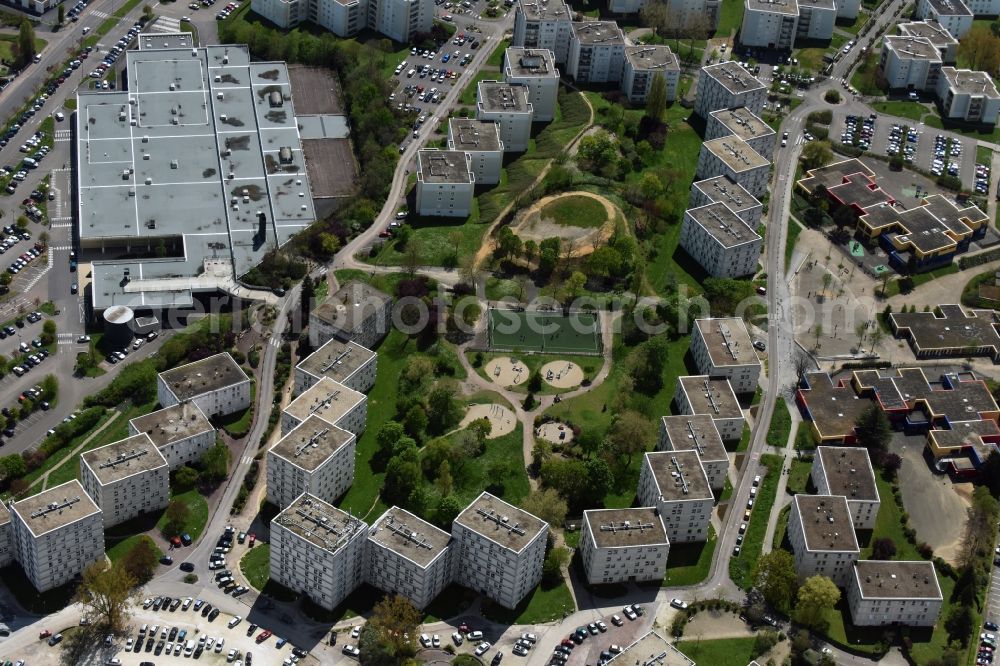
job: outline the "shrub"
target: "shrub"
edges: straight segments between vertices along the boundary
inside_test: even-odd
[[[841,100],[840,92],[834,89],[830,89],[825,93],[824,98],[825,101],[832,104],[838,104]]]

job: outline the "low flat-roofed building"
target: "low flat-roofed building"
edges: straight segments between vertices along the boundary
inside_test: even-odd
[[[333,338],[346,342],[352,341],[368,349],[375,349],[376,345],[387,335],[390,329],[393,300],[391,296],[363,282],[352,280],[345,283],[323,303],[311,310],[309,318],[310,345],[316,349]]]
[[[801,493],[795,495],[789,521],[787,534],[793,550],[796,569],[801,579],[819,575],[827,576],[841,587],[845,586],[852,575],[853,565],[859,558],[860,551],[856,537],[851,514],[846,497],[826,495],[806,495]]]
[[[773,129],[750,110],[744,107],[738,107],[730,109],[722,109],[711,112],[707,121],[705,141],[728,136],[735,136],[742,140],[761,156],[769,160],[773,155],[777,135]]]
[[[749,228],[756,229],[761,220],[762,212],[762,204],[747,190],[727,177],[722,175],[694,182],[692,186],[689,204],[689,208],[698,208],[713,203],[723,203],[746,223]]]
[[[472,210],[476,180],[470,154],[460,150],[421,149],[418,153],[418,163],[416,193],[417,213],[422,216],[439,217],[467,217]]]
[[[943,597],[933,563],[929,561],[862,560],[856,562],[846,588],[846,596],[853,624],[859,626],[872,626],[893,625],[934,627],[943,604]]]
[[[186,464],[195,462],[216,443],[216,430],[197,404],[191,401],[185,401],[175,405],[129,420],[129,435],[146,434],[164,457],[172,471]]]
[[[357,518],[313,496],[303,494],[273,519],[270,525],[270,579],[294,591],[307,596],[316,604],[328,610],[333,610],[364,580],[365,566],[364,558],[368,525]]]
[[[464,118],[450,118],[448,128],[448,151],[463,151],[469,158],[468,167],[474,177],[474,184],[479,185],[497,184],[500,180],[504,149],[504,145],[500,137],[498,123]]]
[[[618,666],[695,666],[695,662],[690,659],[668,641],[654,631],[650,631],[626,647],[622,652],[613,656],[607,664]]]
[[[987,72],[958,69],[951,67],[942,67],[937,86],[937,95],[943,117],[966,122],[996,125],[1000,111],[1000,94],[993,79]]]
[[[891,313],[889,317],[890,326],[897,338],[907,339],[916,358],[960,358],[984,356],[991,358],[994,363],[1000,361],[1000,334],[998,330],[1000,319],[994,310],[965,310],[960,304],[938,305],[939,314],[934,312]]]
[[[330,379],[324,377],[290,403],[282,413],[281,430],[283,436],[288,434],[310,417],[314,415],[337,427],[359,436],[365,429],[367,417],[367,396]]]
[[[529,101],[532,106],[534,122],[542,121],[547,122],[555,118],[560,73],[556,65],[554,53],[548,49],[535,49],[519,47],[508,47],[505,52],[504,77],[507,83],[525,86],[529,92]]]
[[[89,296],[95,313],[119,304],[143,311],[192,306],[196,295],[234,290],[234,281],[260,263],[267,254],[313,223],[316,218],[287,68],[284,62],[252,62],[246,45],[181,46],[173,36],[160,38],[173,46],[124,51],[126,79],[119,91],[80,91],[76,96],[74,167],[74,217],[81,261],[93,262]]]
[[[169,500],[169,468],[166,460],[147,434],[143,433],[82,453],[80,457],[80,479],[82,487],[103,512],[104,527],[108,528],[137,517],[166,507]]]
[[[22,566],[28,579],[39,593],[69,583],[89,565],[104,558],[104,531],[102,511],[77,480],[72,480],[11,504],[13,542],[15,546],[15,558]]]
[[[873,470],[867,450],[861,447],[837,447],[822,446],[817,447],[811,470],[811,477],[818,495],[841,495],[846,497],[855,530],[874,528],[880,505],[880,500]]]
[[[304,492],[331,504],[345,493],[353,483],[355,466],[356,438],[354,434],[329,423],[316,415],[311,415],[272,446],[267,452],[267,498],[280,509],[289,505]]]
[[[451,583],[453,576],[451,535],[399,507],[391,507],[369,528],[366,547],[366,581],[371,585],[390,594],[397,594],[407,598],[419,609],[423,609],[446,587]]]
[[[224,352],[159,373],[157,388],[159,404],[163,407],[170,407],[185,401],[193,401],[208,418],[232,414],[250,407],[251,380],[228,352]]]
[[[517,0],[512,45],[516,47],[535,48],[542,48],[550,50],[554,53],[556,63],[563,64],[567,62],[569,54],[569,47],[572,31],[573,13],[564,0]]]
[[[972,12],[963,0],[918,0],[914,14],[914,19],[935,20],[954,37],[959,40],[972,28],[974,17]]]
[[[796,40],[809,40],[828,41],[832,39],[834,28],[838,13],[838,7],[835,0],[797,0],[799,14],[796,29]]]
[[[735,136],[727,136],[703,142],[698,162],[697,173],[699,179],[705,179],[720,175],[724,175],[745,188],[756,197],[762,196],[767,190],[770,174],[770,161],[758,153],[746,142]]]
[[[578,83],[617,83],[621,81],[624,68],[626,39],[618,24],[612,21],[573,22],[569,56],[565,72]]]
[[[295,369],[295,379],[294,394],[298,395],[310,388],[324,377],[331,379],[359,392],[366,393],[374,386],[377,370],[377,354],[355,342],[345,342],[332,338],[298,364]]]
[[[729,466],[729,457],[711,415],[706,414],[696,415],[662,416],[660,422],[659,434],[656,451],[695,450],[713,490],[721,490],[724,486]]]
[[[723,203],[713,203],[700,207],[686,210],[678,244],[711,276],[735,278],[754,274],[757,270],[763,243],[762,237],[741,218]]]
[[[674,397],[680,415],[707,414],[712,417],[723,441],[737,441],[741,439],[744,423],[744,418],[742,410],[730,383],[727,378],[712,378],[706,375],[678,377]]]
[[[880,65],[884,77],[889,88],[925,91],[936,91],[942,65],[939,49],[927,38],[906,36],[887,36],[883,38]]]
[[[638,483],[637,494],[640,505],[654,507],[659,511],[670,543],[705,541],[708,537],[708,529],[715,497],[696,449],[653,452],[645,453]]]
[[[745,322],[739,317],[719,318],[696,319],[690,343],[690,350],[699,374],[728,378],[733,389],[737,394],[752,393],[756,390],[761,369],[761,365]]]
[[[898,24],[898,28],[900,35],[923,38],[928,39],[938,50],[941,61],[945,64],[950,64],[955,62],[957,55],[958,40],[934,19],[913,21]]]
[[[636,508],[590,510],[584,511],[582,532],[580,536],[579,547],[583,567],[590,584],[601,584],[652,581],[662,581],[665,575],[670,546],[664,524],[656,508]]]
[[[807,194],[812,194],[821,186],[827,190],[847,182],[852,175],[859,174],[873,184],[875,180],[875,172],[857,158],[851,158],[829,164],[806,172],[806,176],[797,181],[796,185]]]
[[[710,113],[720,109],[744,106],[756,114],[761,113],[767,94],[767,87],[735,61],[728,61],[701,68],[698,79],[695,109],[696,113],[707,120]]]
[[[673,102],[677,97],[677,87],[680,76],[680,67],[678,57],[665,45],[645,45],[641,46],[626,46],[624,50],[625,59],[622,80],[622,90],[631,103],[638,105],[645,104],[654,79],[661,76],[665,85],[667,102]]]
[[[14,561],[15,547],[12,523],[10,511],[5,503],[0,502],[0,567],[6,567]]]
[[[935,459],[969,456],[977,466],[985,462],[991,453],[998,450],[1000,442],[1000,427],[993,419],[977,419],[950,423],[950,428],[936,428],[928,431],[928,448]]]
[[[484,491],[452,523],[455,581],[476,592],[484,595],[506,608],[513,608],[540,583],[548,531],[548,524],[524,510],[513,506]]]
[[[477,120],[496,122],[505,152],[522,152],[527,150],[529,144],[532,124],[534,118],[532,105],[529,99],[529,89],[525,86],[492,80],[486,80],[478,82],[477,93]]]
[[[804,374],[796,394],[796,402],[807,421],[811,423],[814,438],[816,442],[827,445],[854,444],[857,440],[855,426],[861,414],[874,403],[870,398],[859,396],[849,382],[842,380],[835,381],[827,372],[810,372]]]
[[[799,10],[797,0],[745,0],[742,25],[740,32],[740,41],[744,46],[761,47],[771,50],[790,51],[794,45],[799,17]]]

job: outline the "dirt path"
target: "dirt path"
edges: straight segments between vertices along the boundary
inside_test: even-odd
[[[569,247],[568,256],[575,258],[591,254],[597,245],[607,240],[612,235],[619,210],[613,203],[603,196],[587,191],[569,191],[545,197],[539,200],[518,216],[518,221],[510,226],[523,239],[530,239],[539,242],[550,237],[560,237]],[[550,203],[569,196],[580,196],[599,202],[605,209],[606,221],[600,228],[587,230],[581,227],[567,227],[551,222],[547,222],[540,212]],[[571,229],[579,229],[585,233],[574,234]]]
[[[42,489],[46,489],[48,479],[53,470],[58,469],[63,464],[82,450],[99,434],[105,430],[110,425],[115,422],[122,412],[116,410],[108,420],[92,433],[75,448],[57,465],[46,472],[32,483],[29,489],[40,483],[42,484]]]

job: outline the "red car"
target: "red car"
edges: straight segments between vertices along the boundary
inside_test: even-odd
[[[273,634],[270,630],[264,630],[257,636],[256,641],[259,644],[263,642]]]
[[[248,536],[248,546],[252,548],[254,545],[256,538],[255,534],[251,532]]]
[[[179,549],[182,545],[180,537],[175,535],[176,536],[174,536],[170,538],[170,543],[175,547]]]
[[[43,639],[48,638],[52,635],[51,631],[47,629],[45,629],[39,633],[39,639]]]
[[[462,623],[458,628],[459,632],[463,633],[468,633],[470,630],[467,624],[466,623]]]

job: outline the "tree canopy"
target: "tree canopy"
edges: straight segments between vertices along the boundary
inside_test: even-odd
[[[778,549],[764,555],[757,561],[754,572],[754,584],[769,604],[785,612],[790,608],[797,586],[797,573],[792,555],[786,551]]]
[[[820,575],[808,577],[798,591],[795,613],[796,620],[805,626],[821,631],[826,625],[825,613],[833,608],[839,600],[841,595],[840,590],[830,578]]]

